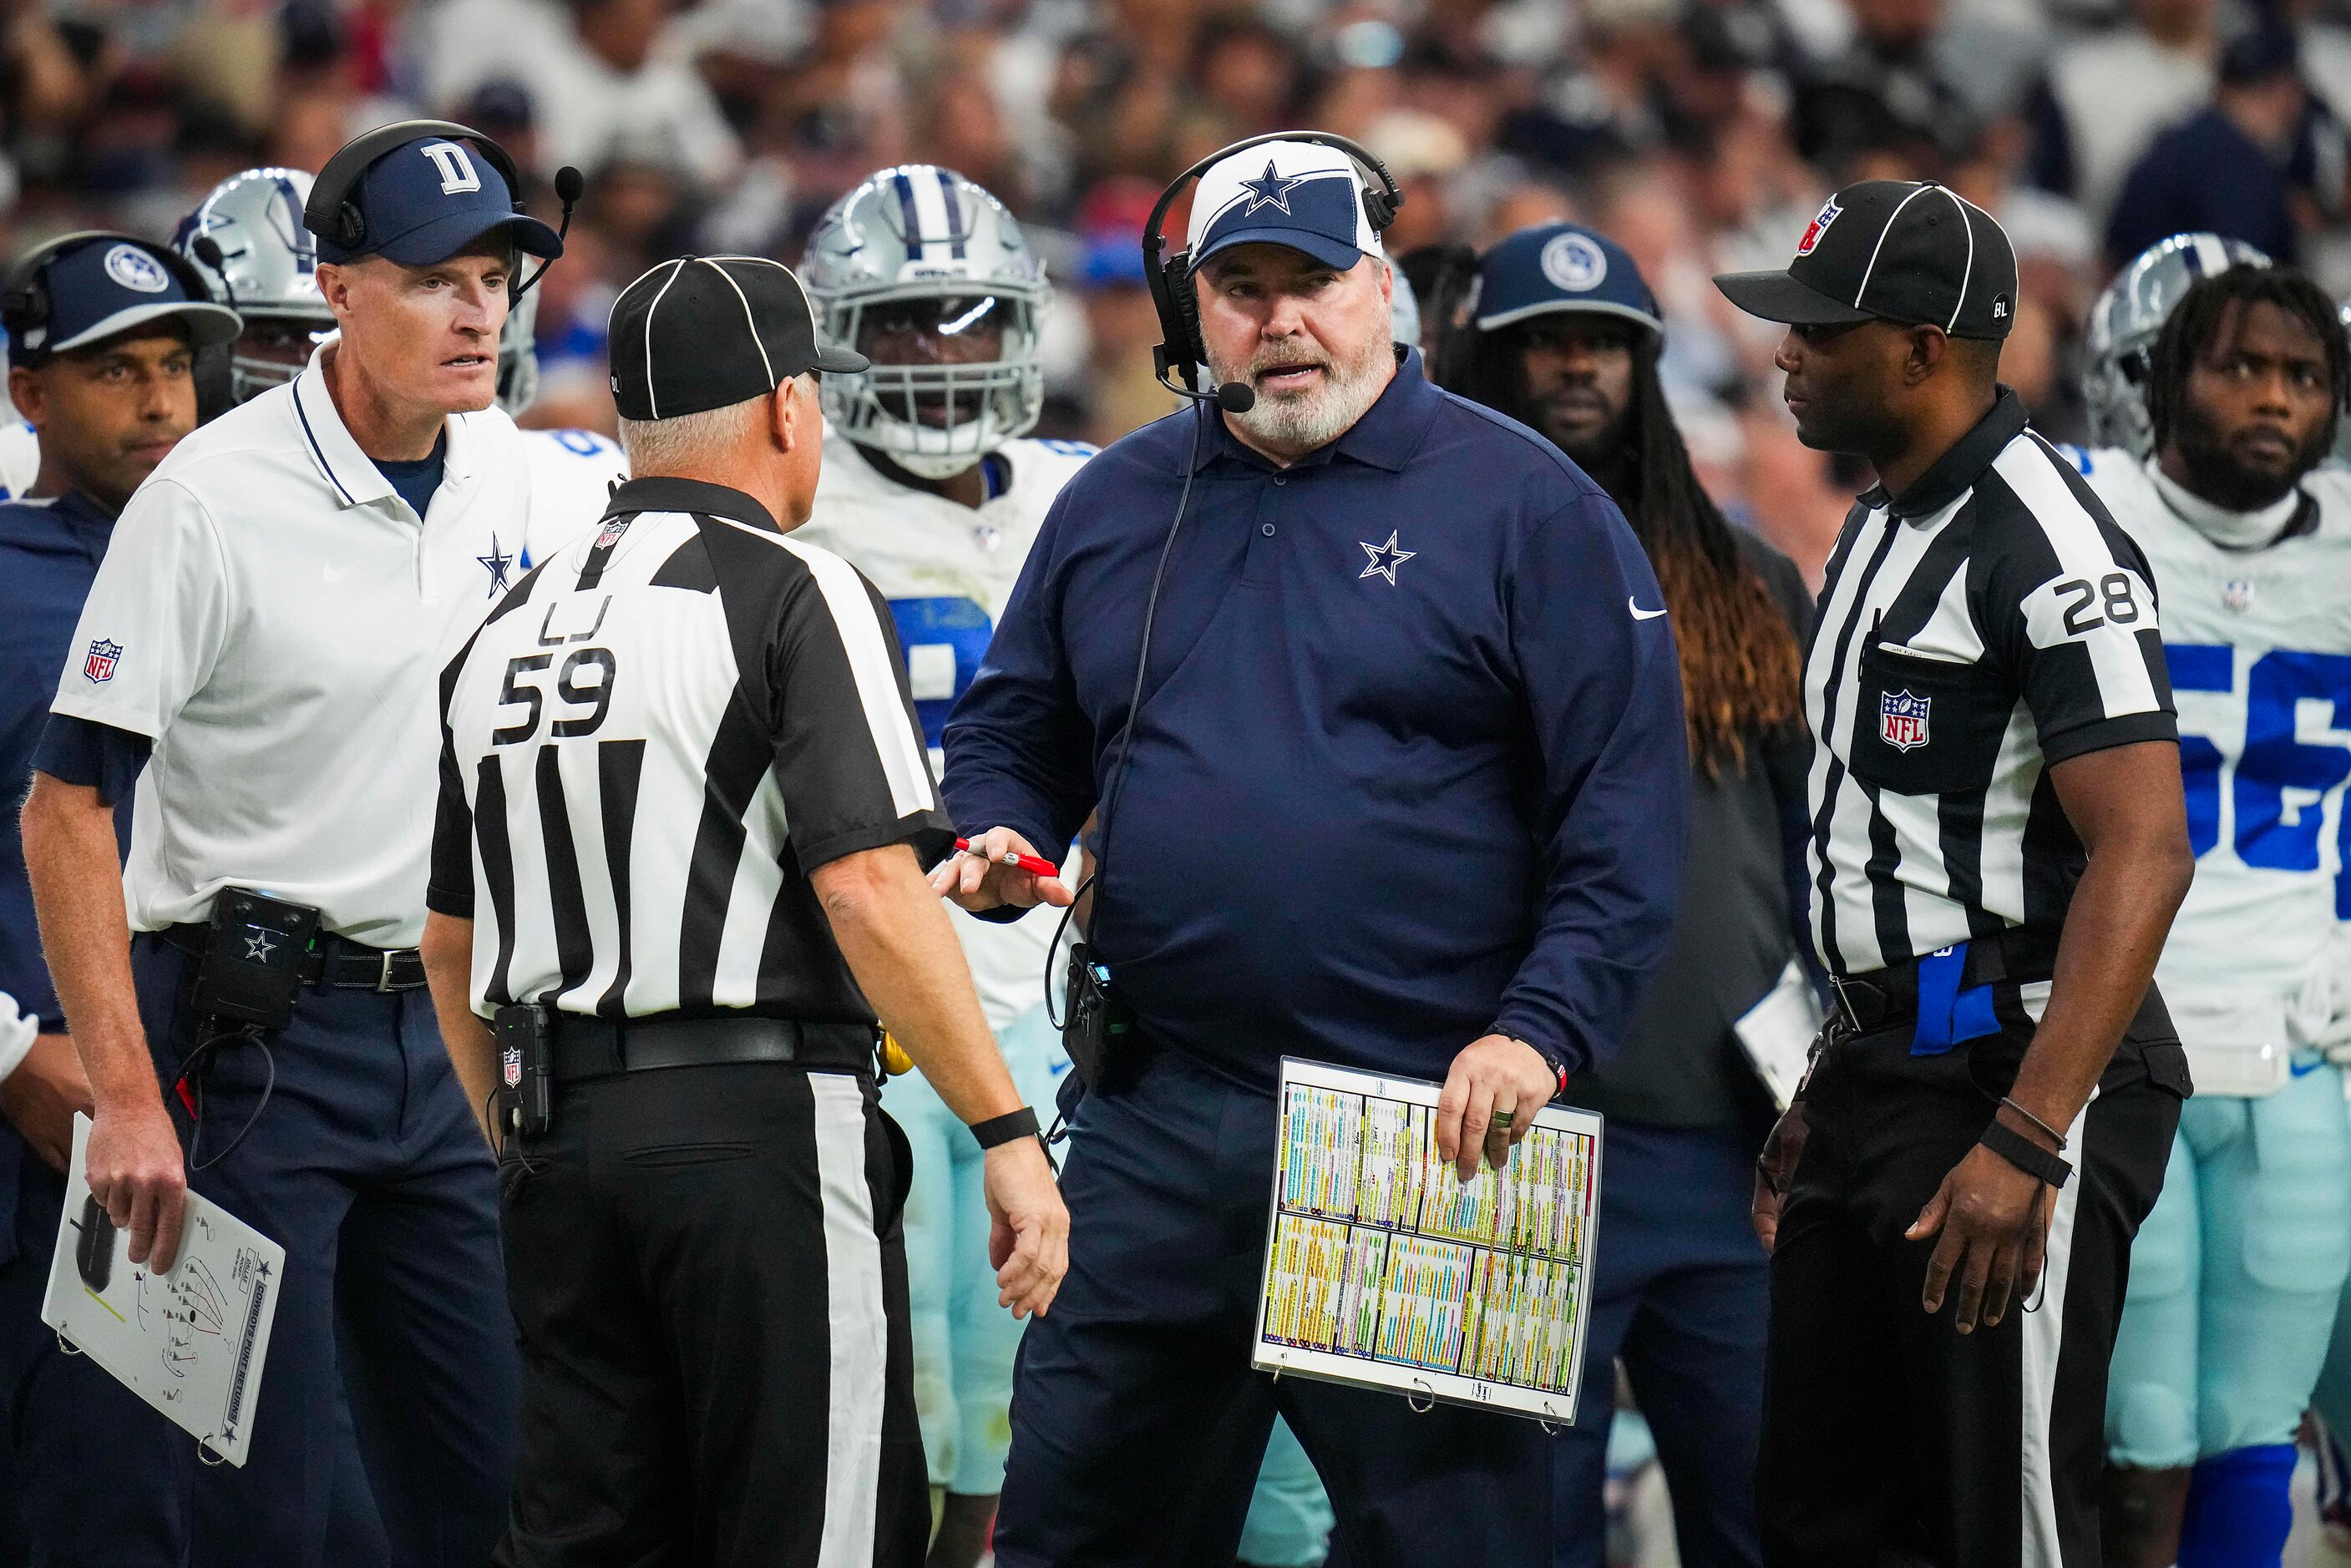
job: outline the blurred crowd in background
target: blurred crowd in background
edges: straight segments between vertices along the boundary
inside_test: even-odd
[[[568,163],[590,175],[565,258],[547,278],[538,328],[545,389],[526,423],[611,429],[602,327],[613,294],[645,265],[687,250],[797,256],[825,205],[875,168],[913,159],[949,165],[995,191],[1028,225],[1059,290],[1044,337],[1050,397],[1040,433],[1109,441],[1171,405],[1149,377],[1156,328],[1141,277],[1140,228],[1165,181],[1229,140],[1294,125],[1342,131],[1380,154],[1407,192],[1389,253],[1445,242],[1483,245],[1521,226],[1567,216],[1598,226],[1627,247],[1658,293],[1669,325],[1664,373],[1700,472],[1725,507],[1817,573],[1850,493],[1867,481],[1797,444],[1770,367],[1774,331],[1735,313],[1708,283],[1716,271],[1782,265],[1829,190],[1865,176],[1936,177],[1998,215],[2019,249],[2024,283],[2002,369],[2053,439],[2081,436],[2078,372],[2085,313],[2119,260],[2177,229],[2212,228],[2305,265],[2338,296],[2351,291],[2343,122],[2351,119],[2351,28],[2322,0],[15,0],[6,26],[0,210],[7,252],[68,229],[106,224],[162,238],[218,178],[262,161],[313,170],[350,134],[407,114],[453,117],[501,140],[537,179],[531,207],[553,219],[552,173]]]

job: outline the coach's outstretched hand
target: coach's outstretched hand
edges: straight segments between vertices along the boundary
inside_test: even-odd
[[[1038,857],[1034,846],[1013,830],[998,826],[971,841],[971,848],[952,855],[931,872],[931,888],[969,912],[978,913],[1008,905],[1026,909],[1040,904],[1064,908],[1073,901],[1073,892],[1059,878],[1041,876],[1007,862],[1007,856]]]
[[[987,1150],[984,1166],[984,1193],[991,1221],[989,1260],[998,1272],[999,1304],[1009,1308],[1016,1318],[1046,1314],[1067,1271],[1070,1220],[1042,1145],[1034,1137],[1022,1137]]]

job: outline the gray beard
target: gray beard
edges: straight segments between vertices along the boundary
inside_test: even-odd
[[[1323,382],[1310,391],[1259,396],[1256,405],[1247,413],[1227,415],[1241,431],[1268,444],[1304,452],[1320,448],[1341,436],[1367,411],[1386,386],[1384,366],[1393,364],[1393,347],[1385,341],[1370,344],[1360,357],[1331,362]],[[1254,386],[1254,374],[1282,361],[1261,352],[1244,366],[1219,362],[1211,355],[1209,369],[1217,384],[1237,380]]]

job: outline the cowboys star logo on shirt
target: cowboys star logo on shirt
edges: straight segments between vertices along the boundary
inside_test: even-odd
[[[1833,196],[1825,203],[1808,226],[1795,253],[1799,257],[1810,254],[1843,210]]]
[[[1880,699],[1880,736],[1885,742],[1904,753],[1926,745],[1929,739],[1929,709],[1931,699],[1917,697],[1906,691],[1882,692]]]
[[[522,1075],[522,1054],[520,1046],[510,1046],[504,1047],[502,1054],[502,1076],[505,1085],[509,1088],[518,1088]]]
[[[123,647],[120,643],[99,639],[92,640],[87,652],[84,668],[85,678],[94,683],[105,683],[112,679]]]

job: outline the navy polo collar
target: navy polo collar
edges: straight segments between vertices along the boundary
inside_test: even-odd
[[[1290,468],[1317,467],[1342,457],[1388,472],[1400,472],[1419,447],[1446,396],[1426,379],[1420,350],[1401,346],[1396,372],[1370,409],[1334,441],[1298,459]],[[1203,442],[1193,469],[1197,472],[1221,457],[1270,471],[1277,465],[1239,441],[1222,417],[1211,416],[1206,404],[1196,410],[1196,417],[1214,417],[1213,435]]]
[[[1859,501],[1869,508],[1888,508],[1894,516],[1913,521],[1935,515],[1969,490],[2029,422],[2025,409],[2013,389],[2001,385],[1993,407],[1899,496],[1891,496],[1881,483],[1861,495]]]

